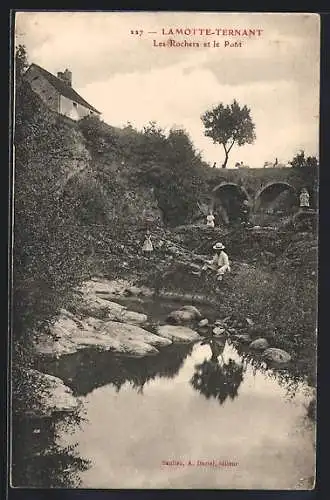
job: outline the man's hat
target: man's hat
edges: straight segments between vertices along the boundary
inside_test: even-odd
[[[217,250],[221,250],[225,249],[225,247],[222,243],[218,242],[213,246],[213,249]]]

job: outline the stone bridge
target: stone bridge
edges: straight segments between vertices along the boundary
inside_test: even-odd
[[[306,187],[310,194],[310,205],[315,208],[317,203],[317,178],[305,169],[281,168],[271,168],[249,169],[244,168],[236,169],[209,171],[209,177],[207,181],[209,188],[207,204],[226,224],[237,218],[245,204],[250,214],[250,218],[255,223],[263,222],[267,219],[286,217],[294,215],[299,209],[299,195],[302,188]]]

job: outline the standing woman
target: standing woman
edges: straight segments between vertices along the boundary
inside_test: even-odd
[[[306,188],[302,188],[299,199],[300,199],[300,208],[309,208],[310,204],[309,197],[310,199],[309,194]]]

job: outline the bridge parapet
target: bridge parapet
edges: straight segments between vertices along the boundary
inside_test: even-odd
[[[303,168],[297,169],[284,167],[274,168],[244,169],[223,169],[215,171],[209,171],[207,181],[209,187],[210,199],[210,207],[214,209],[218,205],[228,213],[239,213],[243,201],[247,200],[249,208],[251,214],[265,211],[271,213],[280,199],[282,208],[278,212],[284,212],[293,213],[299,208],[299,193],[302,187],[307,187],[311,195],[312,206],[315,202],[315,170],[312,174]]]
[[[262,188],[271,183],[282,182],[286,182],[290,184],[297,190],[304,186],[304,177],[297,172],[296,169],[288,168],[275,168],[261,168],[223,169],[215,171],[215,169],[211,170],[208,173],[207,179],[211,191],[215,187],[223,182],[227,182],[234,183],[245,188],[251,198],[255,198],[255,196]]]

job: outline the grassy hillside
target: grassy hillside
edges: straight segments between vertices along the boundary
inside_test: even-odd
[[[31,335],[34,329],[47,324],[57,310],[69,300],[72,287],[95,271],[96,255],[122,255],[122,247],[135,247],[147,228],[151,229],[189,221],[196,208],[196,201],[204,188],[200,173],[203,165],[186,134],[180,130],[174,130],[167,136],[152,123],[140,133],[129,126],[122,130],[112,127],[93,117],[87,118],[78,123],[51,112],[32,91],[28,84],[23,83],[18,88],[16,97],[15,138],[15,222],[14,283],[15,335],[19,337]]]

